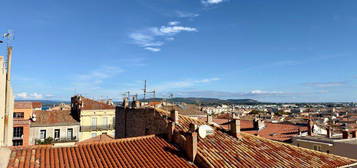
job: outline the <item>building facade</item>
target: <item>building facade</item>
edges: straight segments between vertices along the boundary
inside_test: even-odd
[[[8,58],[7,62],[5,62],[4,57],[0,56],[0,146],[11,146],[12,144],[13,130],[13,117],[14,99],[11,86],[10,84],[11,70],[12,47],[8,47]]]
[[[29,144],[30,124],[33,111],[33,109],[32,102],[15,102],[15,104],[13,116],[13,136],[12,143],[13,141],[13,146],[25,146],[29,145]]]
[[[86,98],[82,96],[73,96],[71,100],[72,115],[80,121],[80,133],[79,142],[102,134],[106,134],[114,137],[115,135],[115,107],[112,105]]]
[[[72,117],[71,113],[68,109],[67,111],[35,111],[33,116],[36,116],[31,123],[30,130],[30,145],[38,144],[45,141],[47,139],[51,139],[51,143],[75,142],[79,140],[79,128],[80,130],[79,122]]]

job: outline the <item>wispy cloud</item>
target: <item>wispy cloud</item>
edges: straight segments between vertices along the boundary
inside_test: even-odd
[[[158,52],[162,49],[159,48],[149,47],[145,47],[145,49],[153,52]]]
[[[335,87],[342,86],[346,85],[346,82],[311,82],[309,83],[304,83],[305,86],[315,87],[322,88]]]
[[[135,32],[129,34],[129,38],[132,39],[135,44],[145,49],[153,52],[157,52],[161,50],[160,46],[164,45],[165,41],[172,41],[176,38],[172,37],[178,34],[178,33],[185,32],[198,32],[197,28],[192,27],[180,26],[180,22],[176,21],[172,21],[165,25],[158,27],[153,27],[147,28],[143,30]]]
[[[270,97],[274,97],[288,95],[292,94],[290,93],[289,93],[281,91],[274,91],[258,90],[254,90],[247,92],[234,92],[224,91],[204,90],[198,90],[194,91],[189,91],[177,92],[178,96],[189,97],[203,97],[222,98],[253,98]]]
[[[179,11],[175,11],[176,16],[180,18],[192,18],[200,16],[198,15],[200,14],[185,11],[181,11],[177,10]]]
[[[105,79],[111,78],[115,76],[124,71],[124,70],[118,67],[112,66],[102,66],[102,67],[95,69],[87,73],[83,74],[79,74],[75,76],[75,79],[73,84],[76,89],[98,89]]]
[[[49,94],[45,95],[39,93],[33,92],[35,93],[21,92],[21,93],[17,93],[15,96],[16,99],[29,99],[27,100],[34,99],[47,99],[52,97],[54,96]]]
[[[205,5],[206,5],[218,4],[223,2],[226,0],[201,0],[201,3]]]

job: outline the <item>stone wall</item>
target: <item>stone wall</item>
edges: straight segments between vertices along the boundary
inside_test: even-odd
[[[154,109],[150,108],[144,108],[146,109],[140,108],[136,109],[128,108],[124,109],[123,107],[117,107],[116,110],[116,134],[115,138],[119,138],[132,137],[148,135],[155,134],[165,134],[167,131],[167,121],[157,113]]]

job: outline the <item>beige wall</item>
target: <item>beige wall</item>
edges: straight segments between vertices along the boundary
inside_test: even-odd
[[[0,146],[10,146],[12,145],[13,127],[13,114],[14,100],[11,87],[9,87],[9,92],[10,94],[8,98],[9,103],[7,109],[6,107],[5,101],[5,97],[6,93],[5,94],[6,86],[6,70],[4,64],[4,57],[0,56]],[[6,117],[5,114],[7,112],[8,114]],[[6,111],[4,110],[6,109],[8,110]]]
[[[335,142],[327,143],[317,142],[309,140],[301,140],[297,138],[293,138],[293,145],[309,149],[314,150],[314,146],[320,146],[320,151],[341,156],[357,159],[357,143],[353,144],[344,143],[340,142]]]
[[[54,138],[54,130],[56,129],[60,129],[60,138],[67,138],[67,130],[68,128],[72,128],[73,130],[73,137],[76,137],[77,141],[79,138],[79,125],[71,125],[67,126],[58,126],[40,127],[30,127],[30,144],[33,145],[35,144],[35,139],[40,139],[40,130],[46,130],[46,138],[50,137]]]
[[[111,136],[115,137],[115,127],[114,129],[115,121],[115,109],[112,109],[108,110],[82,110],[81,112],[80,121],[81,131],[79,141],[82,141],[88,139],[92,137],[92,134],[99,135],[106,133]],[[98,130],[88,130],[92,125],[92,118],[96,118],[96,123],[98,127],[103,126],[105,123],[105,118],[107,118],[108,123],[106,124],[111,127],[110,129]]]

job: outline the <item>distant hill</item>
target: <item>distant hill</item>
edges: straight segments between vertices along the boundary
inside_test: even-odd
[[[229,99],[225,100],[216,98],[174,98],[172,99],[166,99],[170,102],[174,102],[192,104],[196,104],[209,105],[228,104],[259,104],[260,102],[256,100],[252,99]],[[161,101],[164,99],[162,98],[150,98],[152,99],[140,100],[143,101]]]

